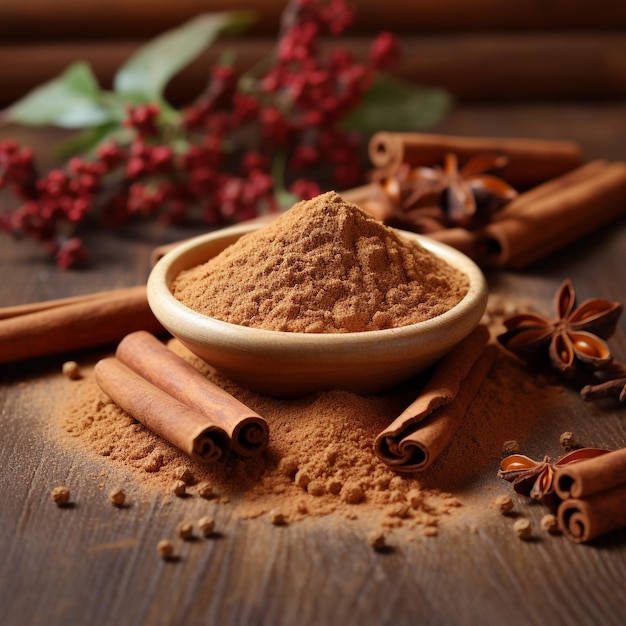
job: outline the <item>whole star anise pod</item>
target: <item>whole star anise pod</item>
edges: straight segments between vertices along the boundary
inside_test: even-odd
[[[557,497],[554,491],[554,478],[556,470],[566,465],[592,458],[610,452],[606,449],[594,448],[581,448],[568,453],[552,464],[549,456],[545,456],[542,461],[536,461],[522,454],[511,455],[502,460],[497,476],[512,483],[515,491],[520,494],[546,504],[552,504]]]
[[[554,305],[556,312],[555,318],[551,320],[535,313],[524,313],[512,316],[503,321],[507,331],[497,337],[499,342],[506,348],[528,363],[539,362],[547,356],[551,365],[562,374],[573,376],[578,364],[587,369],[598,369],[606,367],[612,360],[610,349],[604,340],[610,337],[614,332],[623,307],[620,303],[597,298],[587,300],[576,308],[574,288],[570,280],[565,280],[561,285],[555,297]]]
[[[509,160],[503,155],[481,154],[472,157],[459,169],[456,154],[449,153],[445,156],[443,166],[409,168],[406,164],[401,165],[395,174],[380,181],[382,189],[391,208],[389,212],[397,221],[410,223],[418,232],[430,232],[452,226],[468,226],[490,215],[501,208],[518,194],[515,189],[496,176],[486,173],[503,167]]]

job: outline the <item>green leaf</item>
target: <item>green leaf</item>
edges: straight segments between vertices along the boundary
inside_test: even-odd
[[[281,212],[285,211],[289,209],[301,199],[298,196],[283,189],[281,190],[275,190],[274,193],[275,199]]]
[[[448,93],[440,89],[416,86],[381,73],[377,73],[374,83],[361,105],[344,120],[343,128],[360,131],[366,133],[373,133],[381,130],[392,131],[417,131],[432,127],[448,113],[452,105],[452,99]]]
[[[102,93],[95,77],[89,66],[83,62],[77,62],[68,67],[61,75],[36,88],[12,105],[3,116],[6,121],[28,125],[52,125],[67,128],[81,128],[102,124],[114,119],[115,113],[102,99]]]
[[[240,31],[252,21],[252,14],[248,12],[224,12],[199,15],[180,26],[161,35],[152,40],[131,56],[117,72],[114,79],[114,88],[116,92],[137,94],[148,100],[161,99],[166,86],[173,77],[199,55],[211,43],[221,34],[228,34]]]
[[[55,153],[61,158],[68,158],[74,154],[92,155],[96,147],[105,141],[109,140],[113,140],[122,144],[129,143],[132,138],[133,133],[131,129],[120,127],[119,123],[112,122],[104,124],[96,127],[88,128],[74,134],[57,147]]]

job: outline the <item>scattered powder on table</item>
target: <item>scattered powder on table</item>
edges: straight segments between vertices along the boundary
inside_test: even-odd
[[[404,239],[395,231],[377,221],[332,191],[310,200],[299,202],[270,225],[244,236],[220,254],[207,262],[180,273],[173,282],[172,290],[176,298],[190,308],[203,314],[235,324],[280,331],[316,333],[336,333],[378,330],[408,325],[438,316],[456,305],[467,294],[468,282],[467,276],[412,240]]]
[[[241,458],[234,454],[214,465],[200,465],[129,417],[100,391],[90,368],[85,367],[82,380],[72,381],[71,392],[56,412],[62,429],[80,440],[81,445],[127,468],[147,487],[169,493],[185,469],[188,496],[197,497],[208,492],[212,500],[232,504],[240,517],[249,519],[264,515],[291,523],[304,518],[337,512],[349,518],[375,513],[383,526],[435,527],[441,516],[460,506],[457,498],[436,488],[424,488],[417,479],[398,476],[375,457],[372,448],[373,438],[410,400],[415,391],[405,389],[377,397],[363,397],[343,391],[322,392],[294,400],[279,400],[244,389],[228,380],[194,356],[176,340],[170,340],[169,346],[218,384],[266,418],[270,427],[270,444],[264,453],[254,458]]]
[[[241,518],[265,516],[291,523],[304,518],[335,512],[349,519],[368,518],[382,528],[414,529],[428,536],[435,536],[441,520],[466,509],[463,494],[486,476],[492,479],[501,457],[502,442],[514,438],[522,441],[537,423],[546,422],[564,399],[562,388],[535,379],[503,352],[467,413],[463,426],[439,459],[426,472],[413,476],[397,475],[373,454],[373,440],[414,398],[418,389],[416,380],[384,395],[365,397],[342,391],[319,392],[296,400],[280,400],[249,391],[229,381],[192,354],[176,340],[170,340],[169,347],[226,390],[267,419],[270,429],[270,445],[258,458],[244,459],[234,455],[214,465],[201,466],[125,414],[98,389],[90,368],[85,367],[80,381],[60,380],[68,388],[55,414],[62,431],[73,435],[82,449],[91,450],[132,473],[143,487],[167,494],[184,475],[189,497],[210,497],[214,502],[231,503]]]

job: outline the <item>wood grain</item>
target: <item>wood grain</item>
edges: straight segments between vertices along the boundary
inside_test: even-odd
[[[87,2],[76,0],[3,0],[0,6],[0,36],[6,40],[111,38],[153,36],[205,11],[254,10],[256,14],[253,32],[275,34],[287,0],[189,0],[175,3],[165,0],[94,0]],[[497,0],[440,0],[436,2],[408,2],[404,0],[388,0],[384,3],[373,0],[357,0],[352,3],[357,9],[352,32],[378,32],[381,28],[403,33],[455,32],[472,30],[487,31],[495,30],[514,31],[529,29],[567,29],[598,28],[613,29],[626,26],[626,8],[621,0],[564,0],[513,2]]]
[[[460,517],[442,522],[440,536],[398,542],[390,554],[375,553],[363,539],[368,519],[318,518],[278,529],[263,519],[241,520],[236,502],[226,506],[193,498],[178,500],[148,490],[105,458],[91,456],[74,440],[61,441],[50,418],[60,362],[54,359],[0,367],[0,552],[0,621],[8,626],[126,625],[215,624],[321,625],[504,624],[512,619],[523,626],[621,624],[626,611],[623,583],[626,578],[626,530],[610,535],[589,546],[576,546],[560,536],[521,543],[509,533],[511,520],[495,514],[488,504],[502,486],[488,460],[470,465],[463,491],[464,500],[475,503]],[[89,238],[95,262],[85,273],[55,270],[34,244],[2,238],[0,249],[0,302],[7,305],[141,283],[148,273],[150,250],[174,234],[145,226],[118,234],[103,231]],[[453,133],[552,136],[578,140],[593,157],[625,158],[623,130],[615,124],[625,112],[622,103],[579,104],[524,107],[477,106],[458,109],[439,130]],[[491,271],[487,277],[491,291],[504,297],[514,294],[548,307],[555,289],[564,277],[573,279],[579,299],[597,296],[626,302],[623,256],[626,249],[626,224],[622,221],[548,257],[522,272]],[[546,418],[524,440],[525,451],[534,456],[554,448],[560,433],[569,429],[591,446],[625,446],[626,409],[570,402],[561,406],[545,407]],[[155,544],[162,538],[173,538],[179,520],[213,514],[220,534],[214,538],[176,544],[180,561],[165,564],[155,556]],[[59,510],[49,499],[49,491],[61,482],[70,485],[75,506]],[[120,484],[127,490],[129,507],[117,510],[105,500],[109,489]],[[618,358],[626,361],[626,323],[623,319],[610,344]],[[522,502],[517,510],[537,525],[544,509]],[[445,490],[449,486],[435,468],[426,480]],[[90,352],[80,355],[86,363],[98,357]]]
[[[623,97],[626,93],[626,38],[623,31],[586,30],[582,31],[520,32],[467,32],[443,36],[428,34],[418,36],[406,35],[400,37],[402,56],[398,66],[391,70],[396,76],[419,84],[446,89],[459,99],[473,101],[549,98],[563,99],[580,97],[593,98]],[[91,39],[86,41],[62,41],[0,42],[0,104],[8,105],[36,86],[56,76],[78,58],[89,63],[103,86],[110,87],[115,72],[143,42],[137,39],[105,40]],[[167,91],[168,98],[176,103],[185,103],[196,97],[206,86],[210,65],[227,50],[236,51],[236,66],[245,71],[272,52],[276,40],[271,37],[250,36],[218,41],[172,80]],[[366,60],[372,36],[351,35],[342,38],[341,42],[357,59]],[[322,45],[322,49],[337,45],[332,41]]]

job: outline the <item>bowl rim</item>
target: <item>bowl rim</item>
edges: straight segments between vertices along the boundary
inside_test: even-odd
[[[183,263],[186,257],[194,255],[200,247],[212,241],[232,237],[233,241],[246,234],[264,228],[265,223],[246,222],[192,237],[166,253],[152,268],[147,281],[147,295],[149,305],[157,319],[173,334],[195,342],[214,341],[216,332],[220,337],[220,344],[238,346],[248,340],[258,348],[272,350],[278,342],[283,350],[292,346],[296,348],[325,345],[330,348],[347,348],[361,346],[365,340],[370,345],[385,344],[392,340],[402,340],[419,335],[425,344],[438,343],[442,332],[447,334],[451,325],[467,316],[469,310],[475,310],[475,324],[479,322],[485,310],[487,298],[487,282],[481,270],[475,262],[466,255],[446,244],[417,233],[393,228],[401,236],[416,240],[425,248],[468,276],[469,284],[467,293],[454,307],[439,315],[421,322],[388,329],[342,333],[302,333],[272,330],[238,325],[211,317],[193,310],[182,303],[172,294],[171,285],[176,275],[184,269],[197,265],[197,261],[188,265]],[[180,268],[173,270],[178,264],[182,264]],[[193,335],[188,331],[194,328]]]

